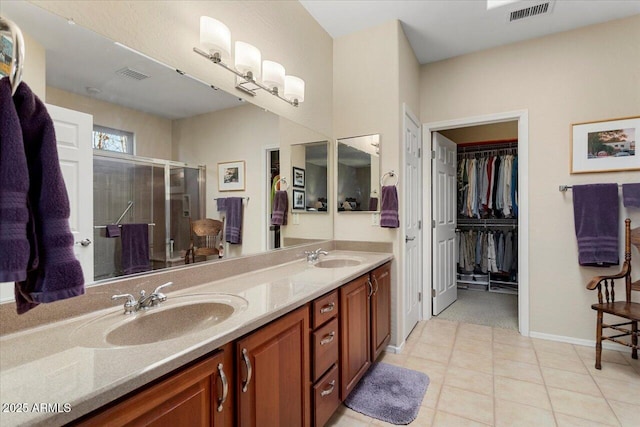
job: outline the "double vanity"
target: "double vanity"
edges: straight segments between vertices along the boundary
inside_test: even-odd
[[[327,255],[310,256],[298,255],[295,260],[187,288],[168,286],[156,292],[167,299],[148,308],[131,306],[131,299],[126,297],[128,308],[121,305],[6,335],[0,338],[2,425],[57,425],[71,422],[83,425],[93,425],[162,422],[177,425],[323,425],[390,341],[391,277],[391,254],[334,250]],[[148,293],[163,283],[152,283],[153,275],[146,280]],[[108,301],[113,294],[105,290],[100,296]],[[125,293],[116,286],[113,293]]]

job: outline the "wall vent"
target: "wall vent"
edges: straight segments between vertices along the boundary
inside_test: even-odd
[[[547,14],[551,12],[553,3],[552,1],[548,1],[539,3],[532,6],[516,10],[509,12],[509,22],[519,21],[524,19],[529,18],[536,16]]]
[[[130,78],[137,80],[143,80],[149,78],[150,76],[143,73],[135,70],[128,67],[126,67],[116,71],[116,75],[117,74]]]

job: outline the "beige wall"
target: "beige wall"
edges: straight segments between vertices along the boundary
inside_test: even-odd
[[[530,225],[529,244],[530,330],[537,333],[584,339],[594,339],[595,315],[589,306],[596,301],[596,294],[584,289],[591,276],[601,273],[610,273],[618,268],[604,269],[580,267],[577,261],[577,246],[574,231],[572,193],[559,193],[558,185],[615,182],[620,183],[640,181],[640,172],[628,172],[569,175],[570,123],[640,115],[640,31],[640,16],[620,20],[506,46],[422,66],[420,87],[421,105],[421,122],[426,123],[524,109],[529,111],[529,179],[523,184],[529,186]],[[640,224],[640,212],[621,208],[621,219],[628,216]]]
[[[172,160],[172,120],[163,118],[85,96],[79,95],[52,87],[47,87],[47,103],[93,115],[93,124],[135,133],[135,155],[168,160]]]
[[[26,83],[27,83],[32,91],[36,95],[43,101],[46,97],[46,76],[45,72],[46,66],[46,53],[44,47],[38,43],[27,34],[23,32],[25,47],[25,56],[22,79]]]
[[[327,135],[332,135],[332,39],[297,1],[267,1],[261,2],[229,1],[32,1],[43,8],[67,18],[73,18],[76,23],[126,45],[239,96],[245,96],[235,88],[235,76],[196,54],[191,49],[199,44],[199,19],[201,15],[211,16],[222,21],[231,29],[232,41],[242,40],[256,45],[261,51],[263,58],[280,62],[285,66],[287,73],[301,77],[306,81],[305,101],[298,109],[264,92],[248,101]]]
[[[225,197],[250,197],[249,202],[244,204],[243,239],[242,245],[228,245],[227,257],[255,253],[262,250],[263,234],[263,227],[266,220],[263,216],[262,195],[266,189],[266,183],[263,174],[263,147],[278,144],[279,136],[279,117],[252,105],[243,106],[174,121],[173,128],[174,154],[176,160],[197,164],[207,165],[206,180],[206,215],[210,218],[220,218],[214,198]],[[245,191],[222,192],[218,191],[218,172],[217,163],[222,162],[231,162],[245,160]]]

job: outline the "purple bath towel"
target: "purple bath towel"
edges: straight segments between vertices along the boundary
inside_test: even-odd
[[[150,270],[149,244],[148,231],[149,224],[122,224],[121,236],[122,254],[122,266],[124,274],[131,274]]]
[[[272,211],[271,224],[274,225],[287,225],[288,201],[288,196],[286,191],[279,190],[275,192]]]
[[[618,184],[593,184],[591,185],[573,185],[573,199],[575,230],[577,238],[579,255],[579,264],[585,266],[610,266],[619,264],[618,232],[619,212]]]
[[[626,207],[633,207],[640,208],[640,183],[631,183],[629,184],[622,184],[623,204]]]
[[[397,187],[393,185],[390,186],[383,186],[381,190],[382,202],[381,200],[380,223],[380,227],[391,228],[399,228],[398,202]]]
[[[29,183],[28,170],[19,118],[13,102],[10,83],[8,78],[1,78],[0,83],[0,282],[12,282],[25,280],[27,275],[27,267],[30,255],[30,247],[27,238],[27,224],[29,220],[29,212],[27,206]]]
[[[225,231],[226,241],[232,244],[242,244],[242,233],[243,211],[243,197],[228,197],[226,203],[226,209],[227,215],[226,220]]]
[[[28,200],[31,218],[27,231],[31,254],[26,279],[16,283],[15,291],[18,314],[22,314],[40,303],[47,303],[84,294],[84,279],[81,265],[73,253],[74,238],[70,231],[69,222],[70,211],[68,197],[59,162],[54,125],[43,104],[31,91],[23,81],[19,87],[13,99],[21,125],[29,176],[29,185]]]
[[[217,204],[217,211],[222,212],[226,210],[226,203],[227,199],[225,198],[219,198],[216,200]]]

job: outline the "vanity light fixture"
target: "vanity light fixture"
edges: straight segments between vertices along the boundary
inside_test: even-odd
[[[286,75],[284,66],[276,62],[268,60],[261,61],[261,54],[258,48],[248,43],[240,41],[235,41],[235,58],[233,67],[223,61],[231,58],[231,38],[229,28],[220,21],[203,15],[200,19],[200,44],[204,50],[194,46],[193,51],[236,75],[236,88],[254,97],[258,89],[262,89],[296,107],[304,101],[305,81],[299,77]]]

